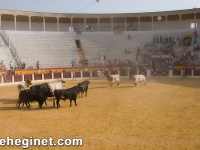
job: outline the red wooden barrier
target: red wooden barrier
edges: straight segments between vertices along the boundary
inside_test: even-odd
[[[61,78],[61,73],[57,72],[55,72],[54,75],[54,79],[58,79]]]
[[[52,79],[52,73],[47,73],[45,74],[44,75],[44,79]]]
[[[173,75],[179,75],[180,77],[181,73],[181,70],[173,70]]]
[[[92,71],[92,77],[97,77],[97,71]]]
[[[63,78],[71,78],[71,72],[66,72],[64,73],[63,74]]]
[[[24,76],[24,80],[28,80],[26,79],[32,80],[32,75],[30,74],[25,74]]]
[[[193,73],[194,76],[200,76],[200,70],[194,70]]]
[[[34,80],[42,80],[42,74],[34,74]]]
[[[22,75],[14,75],[14,82],[22,82]]]
[[[90,77],[90,72],[83,72],[82,75],[84,77]]]
[[[4,82],[5,83],[11,83],[12,81],[12,76],[7,76],[3,79],[5,79]]]

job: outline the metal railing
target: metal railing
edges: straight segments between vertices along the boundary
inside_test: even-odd
[[[4,30],[0,30],[0,33],[7,46],[9,46],[9,50],[10,49],[12,54],[15,61],[15,64],[17,64],[17,67],[20,67],[22,64],[21,60],[17,52],[16,48],[15,48],[13,43],[12,42],[9,38],[9,37],[5,31]]]
[[[7,46],[9,45],[9,37],[4,30],[0,30],[0,33]]]

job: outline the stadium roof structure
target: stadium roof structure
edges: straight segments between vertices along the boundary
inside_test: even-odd
[[[0,0],[0,9],[10,10],[27,11],[36,12],[57,13],[64,13],[71,14],[75,13],[82,14],[114,14],[135,13],[160,12],[166,11],[187,10],[187,9],[200,8],[200,1],[198,0],[189,0],[191,1],[185,0],[178,1],[170,0],[164,0],[160,1],[156,0],[145,0],[141,1],[135,0],[80,0],[27,0],[20,0],[16,1],[10,0]]]
[[[28,18],[31,17],[32,22],[41,22],[43,21],[43,17],[46,17],[46,21],[49,23],[54,23],[56,22],[56,18],[60,18],[60,23],[65,23],[70,22],[70,20],[66,18],[76,18],[78,21],[78,18],[117,18],[115,17],[122,18],[127,18],[129,17],[136,18],[140,17],[140,21],[145,22],[151,22],[152,20],[151,18],[153,17],[162,16],[162,18],[165,18],[167,15],[167,20],[170,21],[179,20],[180,18],[179,16],[181,15],[181,20],[187,20],[194,19],[194,14],[196,18],[196,19],[200,19],[200,10],[199,8],[195,8],[193,9],[182,10],[170,11],[153,12],[133,13],[125,13],[105,14],[81,14],[61,13],[56,13],[40,12],[22,11],[14,10],[10,10],[0,9],[1,19],[1,21],[13,21],[15,16],[18,22],[28,22]],[[154,21],[159,21],[156,19],[154,19]]]

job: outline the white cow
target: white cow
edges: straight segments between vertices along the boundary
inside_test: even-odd
[[[117,83],[117,87],[119,85],[120,81],[120,77],[117,73],[116,75],[107,75],[107,80],[111,82],[109,83],[112,88],[113,83],[116,81]]]
[[[49,83],[49,87],[51,92],[55,92],[53,91],[58,90],[62,89],[63,83],[65,83],[65,81],[63,80],[59,80],[59,82],[55,83]]]
[[[134,84],[136,88],[138,82],[142,82],[142,86],[144,82],[145,86],[146,85],[145,76],[141,74],[142,75],[132,75],[133,84]]]
[[[57,90],[61,90],[63,85],[65,82],[64,80],[59,80],[59,82],[55,83],[49,83],[49,86],[50,90],[53,94],[54,96],[54,91]],[[55,108],[55,100],[53,97],[53,105]]]

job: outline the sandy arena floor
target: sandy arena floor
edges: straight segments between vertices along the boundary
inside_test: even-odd
[[[77,108],[74,104],[69,108],[69,100],[65,101],[60,101],[61,109],[53,108],[52,102],[47,101],[48,106],[43,105],[42,109],[38,108],[38,103],[32,103],[32,108],[28,109],[25,107],[18,109],[16,106],[18,96],[17,85],[7,86],[0,86],[0,122],[1,126],[0,131],[0,138],[6,138],[8,135],[11,138],[30,138],[31,135],[34,138],[48,138],[52,136],[55,142],[59,138],[83,138],[83,147],[60,147],[40,146],[36,147],[32,146],[28,149],[34,150],[73,149],[96,150],[122,150],[126,149],[135,150],[141,149],[150,150],[162,149],[163,150],[200,150],[200,79],[179,79],[155,78],[153,79],[147,79],[147,86],[138,85],[138,87],[134,87],[131,80],[126,79],[122,79],[119,88],[115,85],[111,88],[106,80],[91,80],[89,87],[88,97],[85,97],[77,99]],[[67,81],[64,88],[68,88],[78,84],[79,81]],[[22,149],[22,147],[8,147],[6,146],[2,149]]]

